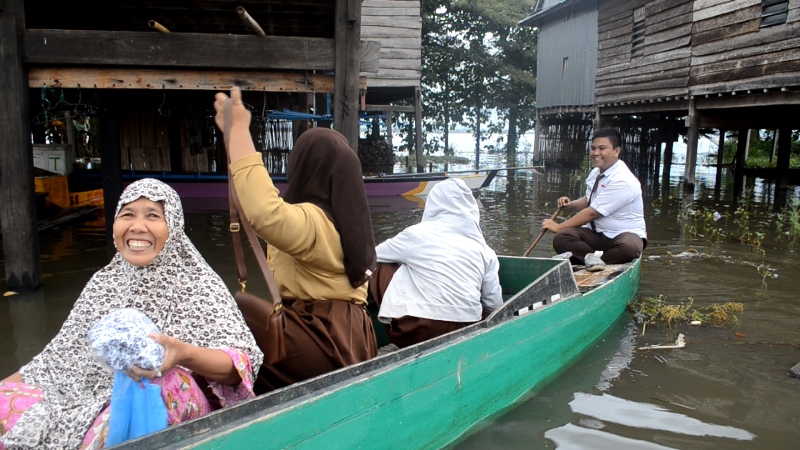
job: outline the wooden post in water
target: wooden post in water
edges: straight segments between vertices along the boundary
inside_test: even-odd
[[[542,159],[540,148],[541,121],[540,114],[537,108],[535,115],[535,121],[533,155],[532,161],[532,165],[539,163]]]
[[[662,185],[666,188],[668,188],[672,162],[674,141],[677,139],[672,129],[669,129],[667,135],[665,146],[663,160],[662,181]]]
[[[778,209],[785,206],[786,198],[786,194],[788,190],[788,173],[790,165],[791,149],[791,142],[792,130],[788,128],[783,128],[776,131],[778,134],[778,144],[777,167],[775,204],[775,208]]]
[[[39,255],[40,251],[34,192],[33,159],[30,128],[29,99],[27,73],[22,64],[21,37],[25,25],[24,0],[1,0],[0,5],[0,97],[5,105],[0,110],[0,225],[3,231],[2,240],[7,288],[15,290],[34,289],[41,285],[42,277]]]
[[[352,149],[357,153],[358,149],[359,125],[359,103],[360,99],[359,90],[361,18],[361,0],[336,0],[335,25],[335,60],[334,99],[335,103],[334,112],[334,128],[346,137]]]
[[[415,90],[414,98],[415,118],[415,140],[417,168],[417,173],[423,173],[424,171],[423,141],[422,130],[422,117],[421,94],[421,90],[418,86]]]
[[[393,142],[393,112],[390,110],[385,113],[387,114],[386,123],[387,136],[386,138],[390,148],[394,151]]]
[[[739,199],[743,191],[744,181],[744,166],[747,156],[747,152],[749,141],[749,133],[747,129],[738,129],[738,143],[735,163],[734,176],[734,186],[733,199]]]
[[[688,137],[684,177],[684,189],[694,190],[697,153],[697,149],[699,134],[699,118],[696,109],[694,97],[689,101],[689,112],[687,117]]]
[[[715,198],[718,202],[721,191],[722,175],[724,160],[725,139],[727,130],[723,129],[720,129],[719,132],[718,151],[716,169],[715,182],[715,186],[714,190],[715,194]]]
[[[107,247],[109,259],[116,253],[113,237],[113,224],[116,207],[122,192],[121,171],[120,167],[121,163],[117,118],[113,112],[109,111],[107,115],[100,118],[100,139],[102,167],[101,171],[103,183],[104,209],[107,239]]]

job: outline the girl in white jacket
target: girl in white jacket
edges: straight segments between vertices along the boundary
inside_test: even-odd
[[[385,324],[390,340],[401,348],[459,329],[480,320],[502,304],[502,295],[498,275],[499,263],[495,252],[487,246],[480,227],[478,205],[471,191],[462,180],[451,178],[436,185],[429,193],[421,222],[407,228],[396,236],[377,246],[378,268],[370,283],[370,292],[380,307],[379,320]]]

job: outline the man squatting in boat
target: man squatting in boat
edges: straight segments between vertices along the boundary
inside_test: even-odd
[[[578,200],[571,200],[565,196],[558,198],[558,206],[578,213],[561,223],[546,218],[542,223],[542,228],[554,232],[553,247],[557,253],[572,252],[571,263],[581,265],[586,264],[585,258],[591,259],[594,251],[603,251],[600,261],[595,260],[594,265],[627,263],[640,256],[647,244],[647,237],[643,211],[642,189],[639,181],[624,162],[619,159],[621,151],[621,135],[615,128],[601,128],[594,133],[590,153],[590,157],[594,167],[586,179],[586,194]]]

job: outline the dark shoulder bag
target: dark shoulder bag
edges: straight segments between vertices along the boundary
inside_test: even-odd
[[[224,135],[228,164],[229,204],[231,220],[230,229],[232,236],[240,290],[234,293],[234,297],[240,310],[258,345],[264,354],[264,364],[270,365],[285,358],[284,332],[285,326],[285,318],[278,288],[258,239],[243,210],[234,186],[230,165],[231,161],[229,145],[232,116],[232,100],[228,99],[225,106],[224,127]],[[264,299],[246,291],[247,271],[240,232],[242,227],[246,233],[268,287],[272,301]]]

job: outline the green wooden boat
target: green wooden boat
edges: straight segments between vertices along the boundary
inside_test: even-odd
[[[483,321],[452,333],[414,346],[384,354],[372,360],[336,371],[271,393],[247,402],[121,445],[116,448],[139,449],[172,448],[228,449],[299,448],[308,449],[439,448],[455,442],[478,429],[565,370],[619,318],[638,289],[641,260],[618,266],[610,266],[603,275],[587,274],[589,283],[576,278],[568,261],[501,256],[501,282],[506,300],[504,305]]]

